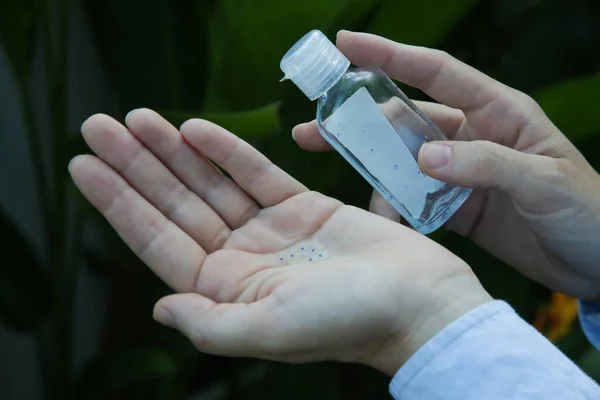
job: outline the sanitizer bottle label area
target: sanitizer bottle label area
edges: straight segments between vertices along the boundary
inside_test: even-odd
[[[351,152],[360,162],[390,193],[396,199],[390,199],[388,194],[387,201],[399,201],[413,217],[418,218],[426,207],[427,193],[434,193],[445,184],[424,174],[420,169],[413,154],[403,140],[402,136],[416,138],[415,133],[408,132],[407,136],[396,130],[411,129],[407,127],[394,126],[388,121],[381,108],[373,99],[366,88],[362,87],[344,102],[328,119],[325,126],[328,131],[335,135],[339,142]]]

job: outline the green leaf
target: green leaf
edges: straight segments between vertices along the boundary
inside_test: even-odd
[[[336,18],[330,25],[326,33],[334,34],[341,29],[362,31],[368,23],[372,20],[374,16],[379,10],[384,2],[384,0],[346,0],[346,4]]]
[[[238,136],[247,140],[267,138],[272,136],[279,132],[280,128],[279,118],[278,114],[279,102],[275,102],[253,110],[234,112],[217,112],[197,113],[182,111],[159,111],[163,116],[176,126],[180,126],[185,121],[192,118],[203,118],[224,127]]]
[[[77,383],[77,399],[100,399],[111,398],[111,394],[142,383],[147,384],[164,383],[178,374],[178,367],[171,357],[166,351],[159,349],[139,349],[129,349],[103,356],[91,362],[84,370]]]
[[[570,140],[577,140],[600,131],[600,109],[597,101],[598,93],[600,93],[600,75],[594,75],[571,80],[554,85],[539,91],[532,96],[540,105],[547,115]]]
[[[407,1],[387,0],[367,28],[369,32],[384,36],[390,39],[414,45],[429,46],[436,46],[446,37],[469,10],[476,4],[479,0],[447,0],[443,1],[435,0]]]
[[[589,343],[581,327],[580,323],[576,320],[572,324],[570,332],[556,343],[556,345],[559,349],[563,353],[572,360],[577,360],[581,358],[583,354],[589,349]]]
[[[18,81],[23,82],[28,75],[30,66],[33,56],[33,45],[35,30],[35,21],[34,0],[3,0],[0,10],[0,40],[11,64]]]
[[[578,359],[578,364],[583,371],[585,372],[593,379],[597,382],[600,382],[600,351],[590,346],[588,350]]]
[[[282,74],[279,68],[280,60],[286,52],[299,38],[312,29],[319,29],[331,35],[330,28],[337,28],[355,22],[360,18],[359,14],[377,2],[373,0],[307,0],[299,1],[265,0],[261,1],[249,0],[222,0],[217,4],[209,30],[209,51],[210,59],[209,85],[206,94],[206,105],[210,110],[231,109],[236,110],[252,108],[270,102],[279,97],[282,86],[279,82]],[[354,13],[349,7],[357,8],[360,13]],[[347,21],[340,20],[345,17]]]
[[[16,330],[23,331],[32,331],[38,326],[47,310],[49,295],[45,273],[40,267],[33,250],[28,242],[13,222],[7,216],[0,213],[0,240],[3,250],[3,262],[0,266],[0,321]]]
[[[158,0],[84,0],[88,18],[94,33],[95,41],[104,68],[117,94],[120,110],[126,112],[132,109],[142,107],[170,109],[196,109],[202,107],[202,101],[207,79],[208,60],[206,52],[207,40],[206,35],[207,27],[205,21],[209,20],[210,11],[215,0],[182,0],[178,1]]]

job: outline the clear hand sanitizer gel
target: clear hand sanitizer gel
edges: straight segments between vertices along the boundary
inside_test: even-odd
[[[416,230],[424,234],[431,233],[445,223],[470,195],[471,189],[453,186],[425,175],[420,169],[417,162],[418,152],[423,143],[435,140],[448,140],[441,132],[390,79],[385,73],[375,68],[349,68],[350,62],[322,32],[313,30],[300,39],[285,55],[281,61],[280,66],[285,75],[284,79],[291,79],[311,101],[318,99],[317,120],[320,133]]]

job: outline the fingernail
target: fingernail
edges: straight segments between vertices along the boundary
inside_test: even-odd
[[[303,124],[296,125],[292,130],[292,136],[295,141],[296,141],[296,135],[297,129],[301,128],[302,127],[308,123],[301,123]]]
[[[427,168],[432,169],[438,169],[445,166],[449,163],[451,156],[452,150],[451,146],[443,144],[432,143],[428,143],[423,145],[421,152],[422,161]]]
[[[86,123],[90,118],[89,117],[85,119],[82,123],[80,127],[80,132],[83,132],[84,128],[84,127]]]
[[[79,156],[80,155],[76,156],[69,161],[67,168],[69,172],[71,171],[71,167],[75,159],[79,157]]]
[[[129,111],[125,117],[125,122],[127,125],[129,117],[131,116],[133,112],[137,110],[138,109],[134,109],[130,111],[130,113]]]
[[[336,36],[339,36],[341,34],[345,34],[350,32],[350,31],[343,29],[338,31]]]
[[[185,126],[193,120],[187,120],[185,121],[180,125],[179,130],[183,135],[184,130],[186,130]]]
[[[166,326],[171,327],[175,327],[174,321],[172,316],[171,313],[163,306],[159,305],[155,307],[153,314],[153,318],[158,322]]]

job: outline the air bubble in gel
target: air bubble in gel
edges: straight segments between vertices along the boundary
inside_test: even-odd
[[[329,256],[329,251],[319,242],[312,239],[305,239],[282,251],[277,254],[280,264],[287,265],[304,263],[309,262],[317,262],[326,258]]]

